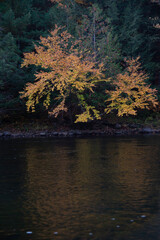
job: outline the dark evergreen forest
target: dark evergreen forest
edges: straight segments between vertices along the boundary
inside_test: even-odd
[[[110,98],[107,91],[111,91],[115,93],[116,83],[120,78],[127,68],[127,63],[133,65],[137,63],[131,60],[139,58],[137,64],[141,63],[142,72],[148,75],[148,79],[142,75],[147,84],[150,84],[152,89],[159,89],[160,83],[160,0],[154,0],[76,0],[0,0],[0,121],[2,122],[8,119],[14,119],[23,116],[30,116],[30,118],[41,115],[47,116],[47,112],[42,103],[44,95],[39,101],[36,107],[36,113],[27,113],[26,108],[26,99],[21,97],[21,92],[23,92],[27,83],[34,83],[35,79],[35,73],[40,70],[42,66],[38,66],[34,64],[22,67],[24,59],[24,53],[35,52],[35,44],[39,46],[40,37],[46,38],[50,36],[50,32],[55,30],[56,26],[63,27],[63,31],[67,31],[72,36],[74,43],[79,40],[78,48],[83,56],[94,63],[94,68],[98,68],[99,64],[103,63],[103,79],[110,79],[108,80],[100,81],[94,85],[92,89],[88,88],[83,91],[77,89],[72,92],[73,84],[70,87],[70,92],[65,99],[69,111],[59,111],[61,115],[73,123],[77,114],[82,114],[78,121],[92,120],[99,117],[103,118],[107,100],[113,100],[114,95]],[[60,106],[64,99],[59,97],[58,89],[51,94],[50,105]],[[112,104],[112,107],[115,113],[120,108]],[[132,70],[126,77],[134,75]],[[137,108],[142,109],[141,105],[136,105]],[[158,91],[155,96],[159,98]],[[153,104],[155,99],[150,99]],[[84,73],[88,75],[92,73]],[[134,114],[133,110],[130,114]]]

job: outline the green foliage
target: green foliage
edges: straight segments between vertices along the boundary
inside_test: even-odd
[[[159,46],[160,38],[159,31],[155,28],[153,23],[154,19],[159,19],[158,15],[158,8],[160,12],[160,5],[157,4],[155,8],[153,8],[153,2],[146,0],[137,1],[139,0],[131,1],[133,0],[120,1],[108,0],[107,9],[106,13],[110,20],[110,25],[112,29],[113,36],[117,36],[118,41],[121,52],[121,58],[128,57],[132,57],[136,58],[136,57],[140,56],[142,61],[143,65],[152,78],[155,77],[156,72],[160,70],[158,63]]]
[[[35,72],[40,70],[39,66],[31,65],[27,68],[21,69],[20,67],[24,52],[32,52],[34,49],[34,44],[38,44],[40,36],[47,37],[50,31],[55,29],[54,25],[61,26],[74,36],[75,40],[81,40],[79,44],[83,57],[87,57],[87,60],[95,63],[95,68],[98,67],[97,62],[103,62],[103,72],[106,78],[110,78],[115,79],[125,69],[124,58],[140,56],[142,65],[150,76],[146,81],[158,84],[160,68],[159,62],[160,60],[160,38],[159,17],[160,5],[155,2],[146,0],[127,0],[123,1],[107,0],[95,1],[83,0],[2,0],[0,6],[0,109],[21,109],[22,101],[19,97],[19,93],[23,88],[26,82],[33,82],[35,78],[34,76]],[[65,100],[68,108],[76,115],[80,108],[87,119],[89,114],[94,119],[95,112],[94,107],[101,115],[103,112],[104,104],[108,97],[105,93],[105,90],[112,90],[113,85],[100,79],[93,88],[94,93],[86,90],[82,94],[87,105],[79,100],[74,91]],[[58,96],[58,91],[54,91],[54,96],[48,92],[45,94],[44,104],[46,108],[50,104],[63,103],[62,99],[58,99],[54,102],[53,100]]]
[[[34,41],[39,39],[40,35],[45,35],[48,30],[48,25],[49,19],[47,19],[48,13],[48,9],[51,4],[49,4],[48,0],[37,2],[39,1],[33,0],[5,0],[0,7],[0,68],[0,108],[6,111],[7,109],[10,113],[15,110],[21,110],[23,106],[22,102],[19,97],[19,91],[22,90],[26,81],[33,81],[33,73],[34,68],[30,68],[29,70],[23,70],[20,68],[21,60],[24,51],[28,51],[32,50],[34,45]],[[43,2],[43,6],[41,10],[39,8],[40,5],[41,7]]]
[[[24,82],[20,82],[21,80],[21,76],[23,72],[21,69],[18,69],[18,65],[20,60],[20,58],[18,54],[18,48],[17,48],[15,39],[11,33],[7,33],[9,34],[0,37],[0,77],[1,75],[0,84],[0,106],[5,109],[8,108],[16,107],[15,103],[19,102],[18,101],[18,96],[17,92],[20,90],[20,86],[22,87]]]
[[[87,14],[83,14],[82,17],[80,24],[77,27],[77,34],[79,38],[82,42],[82,44],[80,47],[82,51],[83,52],[89,54],[92,58],[101,59],[102,57],[100,54],[103,52],[104,44],[102,46],[102,39],[106,39],[107,33],[107,20],[105,16],[103,14],[103,10],[99,8],[98,4],[93,4],[92,6],[88,8],[88,10]]]

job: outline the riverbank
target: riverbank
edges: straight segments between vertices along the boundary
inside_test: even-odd
[[[94,129],[90,130],[86,129],[67,129],[63,128],[55,130],[51,129],[43,129],[39,130],[33,129],[21,130],[11,129],[5,130],[7,129],[1,129],[0,132],[0,139],[9,138],[33,138],[54,137],[72,137],[99,136],[116,136],[120,135],[125,136],[145,134],[160,134],[160,128],[154,128],[146,126],[139,126],[134,124],[130,125],[128,125],[114,124],[116,125],[111,127],[109,126],[105,126],[104,128],[100,129]]]

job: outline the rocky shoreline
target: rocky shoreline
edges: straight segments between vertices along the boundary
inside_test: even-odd
[[[25,132],[23,131],[11,132],[13,131],[0,131],[0,139],[11,138],[15,138],[13,139],[20,138],[42,138],[47,137],[45,138],[52,137],[76,137],[95,136],[123,136],[147,134],[160,134],[160,128],[156,129],[149,127],[136,127],[138,126],[125,127],[118,124],[113,128],[114,127],[108,127],[108,126],[103,129],[89,130],[67,130],[59,131],[49,130],[33,131],[35,130]]]

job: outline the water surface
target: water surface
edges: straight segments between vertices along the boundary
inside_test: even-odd
[[[68,240],[85,240],[89,239],[100,240],[158,240],[160,235],[160,142],[160,136],[142,136],[138,137],[117,137],[95,138],[30,139],[26,140],[14,139],[0,141],[0,235],[2,240],[24,240],[28,239],[37,240],[51,240],[55,239]]]

